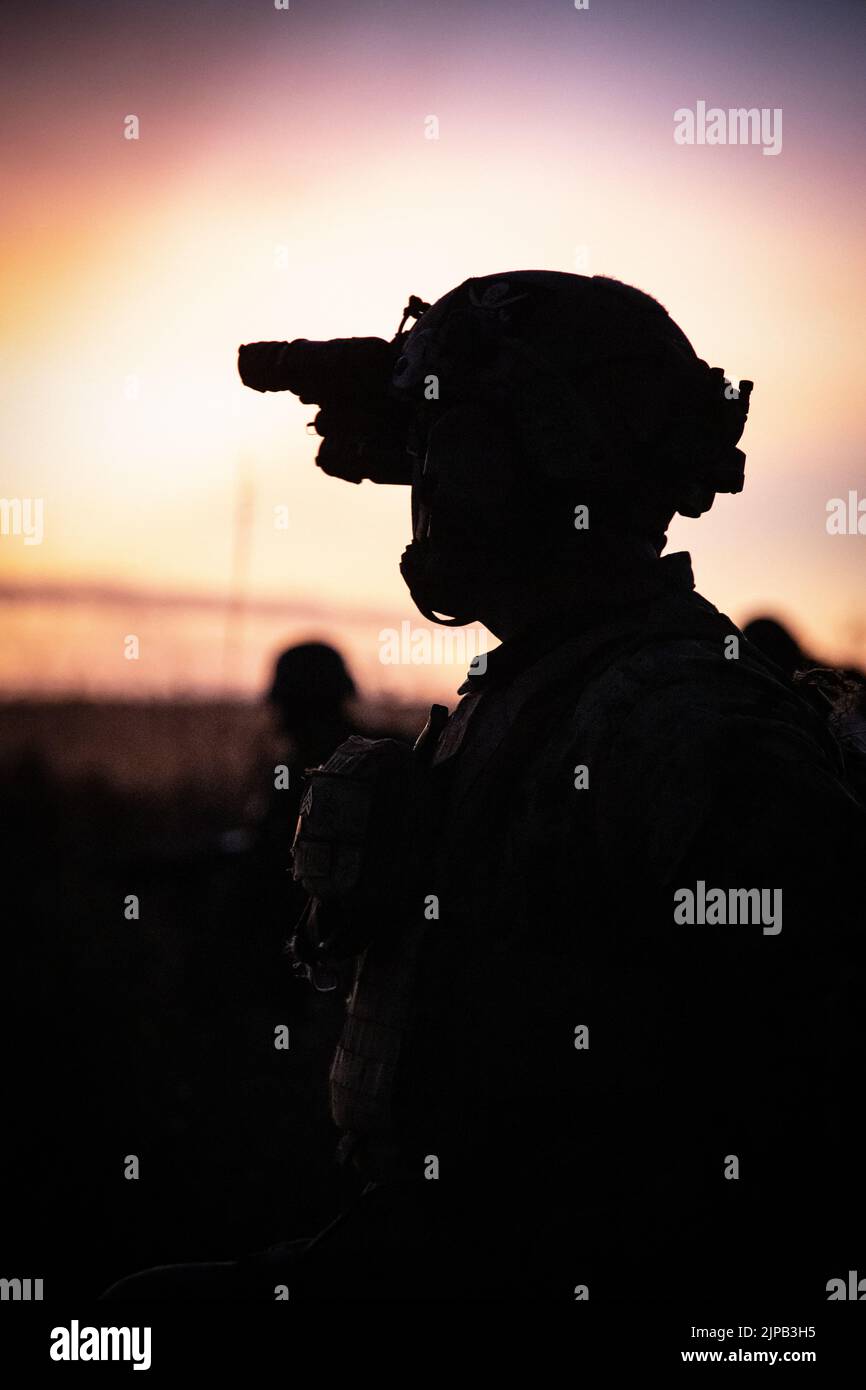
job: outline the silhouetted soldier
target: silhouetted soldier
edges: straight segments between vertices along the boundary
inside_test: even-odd
[[[354,958],[357,971],[330,1083],[342,1159],[356,1167],[365,1192],[328,1232],[236,1263],[143,1276],[125,1289],[209,1296],[314,1297],[591,1297],[594,1301],[715,1298],[723,1308],[750,1292],[797,1296],[799,1309],[824,1301],[826,1283],[864,1258],[851,1218],[862,1156],[852,1142],[863,924],[854,889],[864,859],[864,819],[827,723],[715,608],[695,593],[688,555],[660,557],[674,513],[696,517],[743,483],[742,435],[751,383],[733,386],[701,360],[661,305],[617,281],[535,271],[470,279],[430,308],[413,300],[416,327],[394,339],[256,345],[240,350],[241,375],[259,389],[289,389],[320,405],[321,466],[351,480],[412,482],[413,537],[400,566],[418,607],[431,621],[484,622],[503,642],[467,680],[451,718],[438,706],[411,757],[389,741],[350,740],[310,779],[295,847],[295,872],[314,896],[295,951],[312,973]]]
[[[771,617],[758,617],[744,624],[743,632],[748,640],[790,678],[796,674],[819,665],[818,661],[807,654],[787,627],[778,620]]]
[[[272,725],[259,742],[250,771],[245,808],[245,824],[221,836],[222,856],[216,885],[224,921],[244,938],[247,964],[257,970],[270,995],[289,1004],[292,1021],[316,1019],[329,1026],[320,1004],[314,1015],[307,992],[286,967],[285,944],[305,906],[306,894],[291,874],[291,850],[306,773],[326,760],[338,745],[357,731],[351,708],[357,689],[338,650],[322,642],[305,642],[286,649],[276,659],[266,698]]]
[[[323,642],[307,642],[285,649],[277,659],[266,698],[272,713],[277,742],[277,763],[259,771],[264,779],[256,790],[252,809],[256,819],[255,838],[258,854],[285,867],[289,864],[291,842],[296,824],[305,771],[321,764],[343,741],[358,730],[349,710],[349,702],[356,698],[356,687],[339,652]]]
[[[856,667],[829,669],[802,648],[787,627],[772,617],[759,617],[745,624],[743,631],[748,640],[794,682],[800,694],[809,700],[828,721],[844,758],[849,779],[862,802],[866,803],[866,673]]]

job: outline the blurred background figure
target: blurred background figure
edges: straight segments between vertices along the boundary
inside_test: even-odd
[[[760,616],[744,625],[743,632],[749,642],[782,671],[810,701],[829,722],[842,751],[849,780],[866,804],[866,672],[857,666],[830,667],[802,648],[792,632],[779,620],[769,616]]]
[[[787,675],[791,678],[798,672],[812,668],[821,664],[818,660],[805,652],[788,628],[781,621],[769,616],[760,616],[749,621],[743,628],[743,632],[747,639]]]
[[[242,825],[220,835],[219,891],[231,932],[244,941],[251,957],[259,957],[260,971],[275,1002],[281,998],[298,1015],[311,1015],[309,992],[288,965],[284,950],[307,903],[307,893],[293,878],[292,846],[307,773],[325,763],[338,746],[353,735],[413,741],[406,729],[371,708],[363,709],[356,685],[339,650],[323,641],[308,641],[288,647],[277,656],[265,698],[270,717],[255,746],[248,775]],[[315,1011],[321,1016],[323,1001]]]
[[[256,767],[247,810],[252,827],[253,848],[263,864],[287,869],[305,770],[321,765],[341,742],[359,730],[355,721],[356,687],[342,656],[333,646],[320,642],[305,642],[286,649],[277,658],[266,699],[271,711],[271,757]]]

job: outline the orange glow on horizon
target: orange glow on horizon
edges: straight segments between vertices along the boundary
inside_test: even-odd
[[[234,370],[237,344],[258,338],[393,333],[409,292],[432,299],[471,274],[533,266],[573,271],[577,247],[588,247],[589,269],[641,285],[668,307],[703,357],[757,383],[744,445],[748,456],[746,491],[695,523],[676,520],[669,548],[691,548],[701,591],[740,621],[767,609],[791,618],[807,643],[833,659],[866,661],[866,602],[862,592],[864,538],[827,536],[825,502],[863,484],[862,332],[866,314],[862,186],[845,154],[858,115],[839,105],[815,128],[816,92],[780,97],[770,71],[733,83],[731,105],[759,99],[786,106],[785,149],[771,160],[753,148],[680,148],[672,140],[673,110],[695,97],[671,63],[634,69],[634,36],[597,17],[592,66],[583,66],[572,22],[547,11],[537,37],[544,68],[525,64],[512,41],[529,19],[510,12],[498,30],[485,7],[471,20],[449,12],[452,29],[419,50],[408,18],[389,49],[368,38],[357,14],[319,42],[331,65],[314,64],[316,25],[310,13],[297,18],[306,49],[260,41],[243,53],[204,35],[209,66],[172,49],[172,71],[190,67],[189,101],[149,72],[137,88],[122,67],[92,91],[57,59],[57,119],[26,102],[7,168],[8,198],[2,229],[4,402],[2,495],[45,498],[46,538],[38,547],[2,537],[0,577],[4,590],[100,582],[152,591],[230,595],[239,489],[251,494],[250,549],[240,597],[316,603],[374,680],[376,639],[353,625],[356,612],[395,624],[414,613],[396,567],[410,527],[405,491],[341,484],[314,469],[309,406],[243,390]],[[50,606],[26,615],[19,601],[2,605],[14,646],[0,668],[0,689],[114,688],[104,623],[76,624],[75,651],[64,645],[68,623]],[[208,625],[172,636],[172,682],[219,685],[218,656],[202,655],[214,634]],[[731,85],[724,52],[711,61],[694,48],[707,93]],[[124,141],[121,119],[141,106],[141,140]],[[252,690],[261,662],[251,649],[238,679]],[[394,688],[418,692],[419,672],[393,671]],[[439,141],[424,139],[424,117],[433,110],[442,118]],[[273,525],[278,506],[289,507],[289,530]]]

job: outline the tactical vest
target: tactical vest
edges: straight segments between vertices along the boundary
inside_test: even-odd
[[[669,642],[712,643],[716,652],[732,634],[740,640],[739,666],[750,665],[768,684],[768,699],[772,699],[782,678],[738,631],[732,621],[696,595],[667,595],[636,606],[583,634],[559,630],[555,642],[509,680],[507,726],[485,729],[485,680],[470,676],[467,693],[443,728],[425,731],[415,751],[417,774],[414,780],[415,817],[421,839],[435,840],[441,816],[506,817],[515,786],[527,766],[538,757],[540,744],[578,708],[609,737],[647,690],[626,676],[630,662],[644,649]],[[331,1108],[336,1125],[350,1136],[342,1146],[374,1176],[400,1172],[399,1117],[395,1109],[404,1039],[412,1013],[417,966],[426,935],[437,925],[426,917],[422,894],[425,844],[415,844],[417,898],[407,906],[401,929],[374,936],[359,959],[344,1028],[330,1073]],[[472,780],[483,768],[484,796],[473,795]],[[502,688],[500,674],[489,668],[487,675]],[[804,707],[804,718],[815,719]]]

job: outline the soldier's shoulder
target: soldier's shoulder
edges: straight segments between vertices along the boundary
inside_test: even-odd
[[[825,729],[780,673],[777,678],[743,642],[736,656],[726,656],[724,642],[713,634],[682,634],[647,640],[614,658],[585,686],[576,682],[561,719],[553,722],[533,770],[538,805],[554,799],[567,816],[595,825],[595,837],[632,845],[664,877],[723,803],[755,802],[785,786],[794,795],[798,786],[815,793],[819,803],[832,793],[835,777],[830,741]]]
[[[568,706],[566,738],[588,739],[598,751],[625,738],[636,752],[658,750],[667,742],[713,746],[734,737],[776,738],[785,735],[820,745],[817,721],[781,674],[772,672],[733,625],[721,622],[716,633],[648,634],[614,658],[583,685],[576,678],[573,699]]]

